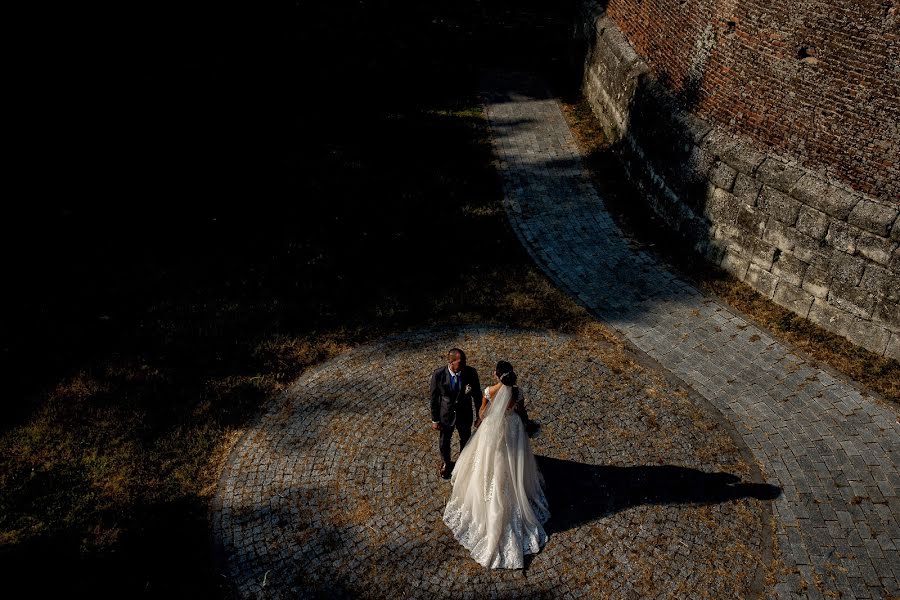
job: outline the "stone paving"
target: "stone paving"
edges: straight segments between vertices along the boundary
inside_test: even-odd
[[[761,481],[761,473],[734,429],[715,409],[643,356],[635,355],[601,325],[588,326],[576,336],[537,330],[475,328],[406,333],[353,350],[303,374],[249,429],[232,451],[213,504],[213,528],[223,571],[241,598],[389,597],[394,598],[682,598],[687,597],[736,598],[759,596],[771,552],[771,500],[780,490]],[[437,436],[430,428],[428,377],[453,345],[464,347],[484,380],[498,358],[513,360],[533,418],[543,425],[531,442],[545,478],[552,516],[547,547],[522,571],[492,571],[481,568],[454,539],[440,519],[451,485],[437,477]]]
[[[556,102],[537,79],[516,73],[486,76],[483,94],[498,163],[503,178],[509,219],[526,249],[551,278],[603,320],[714,404],[736,427],[764,471],[766,480],[784,490],[775,503],[777,546],[784,564],[768,593],[779,598],[801,597],[882,598],[900,596],[900,472],[900,429],[896,408],[861,392],[842,379],[814,366],[765,332],[661,267],[648,253],[634,250],[609,216],[581,164],[577,146]]]

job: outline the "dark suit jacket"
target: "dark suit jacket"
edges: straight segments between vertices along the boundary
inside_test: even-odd
[[[476,414],[481,405],[482,393],[477,372],[474,368],[467,366],[463,368],[461,373],[460,388],[457,393],[452,390],[450,373],[446,365],[433,372],[430,383],[432,421],[441,423],[442,425],[451,426],[457,422],[461,425],[471,425]],[[466,385],[472,386],[469,394],[465,394]]]

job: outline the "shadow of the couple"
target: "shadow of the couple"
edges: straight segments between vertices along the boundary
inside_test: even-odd
[[[781,488],[770,484],[742,482],[739,477],[728,473],[710,473],[695,469],[670,465],[623,467],[587,464],[537,455],[538,465],[545,479],[547,498],[552,516],[547,525],[548,533],[564,531],[631,507],[646,504],[672,504],[679,503],[712,504],[746,497],[771,501],[781,494]]]

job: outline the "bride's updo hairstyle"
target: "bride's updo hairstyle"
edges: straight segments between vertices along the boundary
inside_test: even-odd
[[[509,386],[513,386],[516,384],[517,378],[512,366],[509,362],[500,360],[496,365],[495,372],[502,384]]]

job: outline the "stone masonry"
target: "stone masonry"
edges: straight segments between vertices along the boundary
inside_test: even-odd
[[[765,479],[784,491],[774,502],[777,545],[786,569],[778,571],[767,596],[782,598],[888,598],[900,594],[900,430],[897,409],[808,362],[748,320],[717,303],[660,266],[650,254],[632,248],[605,209],[580,161],[579,151],[559,107],[540,81],[522,74],[496,74],[486,79],[484,97],[511,224],[532,257],[556,283],[717,407],[734,424],[763,470]],[[791,204],[785,194],[766,201],[789,211]],[[859,270],[865,276],[868,264]]]
[[[900,358],[900,204],[850,189],[845,183],[800,165],[795,157],[701,117],[687,108],[684,93],[674,93],[636,52],[614,22],[592,2],[584,5],[576,35],[587,49],[582,90],[619,153],[630,176],[655,210],[700,253],[773,301],[879,355]]]

